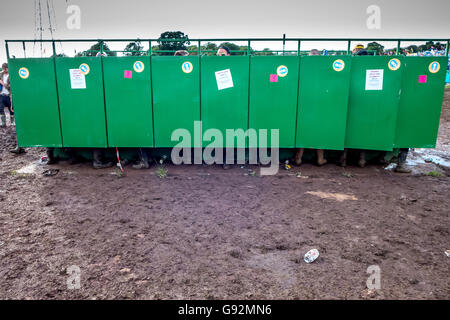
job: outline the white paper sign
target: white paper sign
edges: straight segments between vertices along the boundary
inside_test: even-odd
[[[371,70],[366,70],[366,77],[365,90],[382,90],[383,88],[383,76],[384,70],[382,69],[373,69]]]
[[[234,86],[231,74],[230,69],[228,69],[224,70],[215,72],[216,79],[218,88],[218,90],[220,90],[232,87]]]
[[[71,69],[69,70],[70,74],[71,88],[74,89],[85,89],[86,87],[85,76],[81,71],[80,69]]]

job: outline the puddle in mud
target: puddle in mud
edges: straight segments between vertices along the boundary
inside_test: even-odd
[[[432,171],[437,171],[442,172],[444,168],[450,168],[450,155],[446,152],[434,149],[428,149],[422,148],[420,149],[411,149],[409,153],[406,161],[406,165],[411,169],[413,174],[426,174]],[[385,167],[385,170],[391,170],[395,169],[396,165],[394,162]]]
[[[40,161],[42,160],[37,160],[17,170],[17,173],[22,174],[36,174],[38,169],[45,165],[45,162]]]

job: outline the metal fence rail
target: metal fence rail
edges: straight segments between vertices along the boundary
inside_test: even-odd
[[[206,51],[201,49],[201,42],[247,42],[247,47],[246,54],[250,55],[255,52],[261,52],[258,50],[251,50],[251,42],[282,42],[284,50],[270,50],[275,51],[289,52],[284,49],[286,42],[297,42],[297,55],[300,55],[302,42],[347,42],[347,47],[346,54],[349,55],[352,42],[397,42],[396,53],[399,54],[402,42],[422,42],[437,41],[445,43],[445,55],[449,55],[450,39],[428,38],[222,38],[188,39],[142,39],[138,38],[106,39],[89,39],[45,39],[33,40],[29,39],[25,40],[5,40],[6,51],[8,59],[10,59],[9,48],[9,43],[21,43],[25,53],[26,43],[52,43],[53,55],[56,56],[56,48],[55,43],[60,42],[91,42],[100,43],[100,52],[104,53],[104,42],[149,42],[149,55],[152,55],[152,43],[168,42],[197,43],[198,45],[197,53],[200,55]],[[120,50],[115,52],[133,52]],[[114,52],[114,50],[109,51]]]

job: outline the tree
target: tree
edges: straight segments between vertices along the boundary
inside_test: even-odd
[[[180,50],[186,50],[186,44],[190,45],[190,43],[189,39],[187,34],[186,36],[183,32],[179,31],[169,31],[162,33],[160,37],[158,39],[158,43],[160,50],[164,50],[167,52],[162,52],[161,55],[173,55],[175,51]],[[164,40],[169,40],[171,39],[182,39],[179,41],[161,41]]]
[[[69,57],[67,55],[63,53],[61,53],[54,55],[54,54],[50,57]]]
[[[192,46],[188,46],[187,49],[189,53],[189,55],[194,56],[198,55],[198,46],[196,45],[190,45]]]
[[[216,54],[218,48],[216,44],[211,42],[207,42],[206,44],[201,46],[202,54],[203,55],[211,56]],[[210,52],[207,52],[208,51]]]
[[[368,44],[366,50],[372,50],[376,52],[376,55],[381,55],[383,54],[384,46],[376,42],[372,42]]]
[[[152,53],[152,55],[160,55],[160,54],[159,52],[155,52],[155,51],[159,51],[160,49],[161,48],[157,45],[155,45],[151,47]]]
[[[264,56],[273,56],[274,54],[269,48],[265,48],[260,52],[256,52],[255,55]]]
[[[246,45],[244,46],[239,46],[239,49],[238,50],[242,51],[235,54],[239,55],[246,55],[248,50],[248,46]],[[252,48],[250,46],[250,52],[252,52]]]
[[[80,52],[77,53],[76,56],[96,56],[99,51],[100,53],[101,43],[100,41],[95,44],[91,46],[88,50]],[[108,56],[117,56],[117,53],[110,50],[107,44],[105,43],[103,43],[103,52]]]
[[[136,41],[134,42],[130,42],[124,49],[124,51],[129,51],[124,53],[125,56],[141,56],[145,54],[146,53],[141,51],[143,51],[143,45],[141,45],[140,41]]]

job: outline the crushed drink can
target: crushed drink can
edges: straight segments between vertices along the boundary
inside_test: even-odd
[[[307,263],[311,263],[316,260],[319,256],[319,251],[316,249],[312,249],[306,253],[304,257],[304,261]]]

